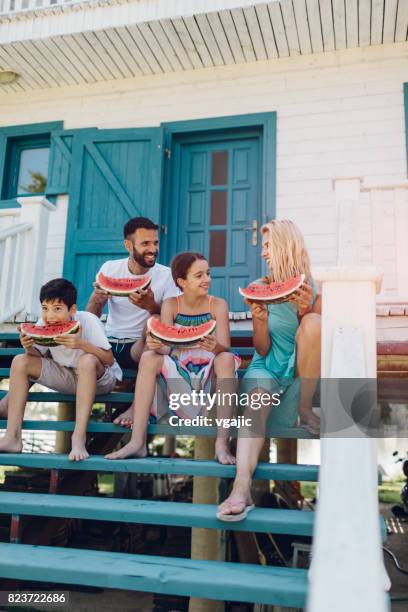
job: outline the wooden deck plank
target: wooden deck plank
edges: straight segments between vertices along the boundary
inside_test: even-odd
[[[228,40],[226,35],[218,12],[211,12],[207,14],[207,18],[212,31],[217,43],[225,64],[227,65],[234,64],[235,60]]]
[[[198,26],[194,16],[189,17],[185,17],[184,20],[185,25],[189,33],[190,37],[193,42],[197,52],[199,55],[204,66],[205,67],[213,67],[214,63],[206,44],[206,42],[204,39]]]
[[[160,21],[163,31],[166,35],[170,43],[184,70],[189,70],[193,68],[193,65],[179,37],[171,20],[165,19]]]
[[[162,26],[162,23],[159,21],[153,21],[149,23],[151,31],[164,53],[173,71],[183,70],[184,67],[179,58],[165,31]]]
[[[306,0],[293,0],[293,5],[295,16],[300,47],[301,54],[308,54],[312,52],[311,39],[311,35],[309,29],[308,16],[306,4]]]
[[[200,30],[202,36],[206,43],[207,47],[212,59],[212,61],[215,66],[219,66],[224,65],[224,60],[219,48],[212,29],[207,18],[207,14],[200,14],[195,17],[197,23]]]
[[[28,467],[39,469],[54,469],[92,471],[112,473],[118,472],[129,473],[187,475],[226,478],[234,478],[236,473],[236,467],[232,465],[222,465],[216,461],[206,460],[197,460],[178,458],[151,457],[120,460],[107,460],[103,456],[93,455],[81,462],[75,462],[69,461],[68,456],[63,454],[29,453],[9,454],[0,454],[0,465]],[[318,465],[295,464],[259,463],[253,477],[258,480],[280,480],[316,482],[318,478]]]
[[[271,22],[270,15],[268,9],[267,4],[261,4],[254,7],[258,18],[259,24],[261,30],[266,52],[269,59],[274,59],[278,57],[278,51],[276,45],[275,39]]]
[[[359,2],[359,46],[366,46],[370,45],[371,35],[371,2]]]
[[[268,55],[265,46],[258,18],[257,13],[254,6],[249,7],[244,7],[243,12],[247,27],[255,54],[257,60],[262,61],[268,59]]]
[[[120,499],[101,497],[43,494],[12,492],[0,492],[0,514],[17,514],[25,516],[57,517],[145,524],[242,531],[248,531],[278,534],[289,534],[295,536],[311,536],[313,532],[314,512],[297,510],[288,510],[272,508],[256,508],[250,513],[245,521],[226,523],[216,518],[216,506],[211,504],[197,504],[178,502],[165,502],[146,500]]]
[[[383,28],[384,6],[384,0],[372,0],[371,19],[371,45],[376,45],[382,43],[383,35]]]
[[[399,0],[398,5],[397,17],[395,35],[395,42],[403,42],[407,40],[408,16],[408,2],[405,0]]]
[[[231,9],[231,13],[232,17],[243,53],[246,62],[251,62],[256,60],[255,50],[254,50],[252,42],[250,33],[249,33],[244,14],[242,9]]]
[[[384,19],[383,36],[382,43],[394,43],[397,14],[398,0],[386,0],[384,7]]]
[[[167,594],[246,602],[261,603],[302,608],[305,603],[307,584],[307,570],[269,566],[265,567],[251,564],[194,560],[159,556],[153,556],[51,547],[43,547],[20,544],[0,543],[0,575],[9,579],[41,581],[143,591]]]
[[[314,53],[318,53],[323,52],[323,40],[321,20],[320,15],[319,0],[306,0],[307,13],[309,24],[310,34],[312,49]]]
[[[180,17],[171,20],[173,26],[185,50],[192,65],[196,69],[200,69],[204,67],[204,65],[199,55],[192,39],[183,19]]]
[[[281,4],[281,8],[283,19],[285,26],[288,45],[290,55],[293,56],[300,54],[300,47],[298,33],[292,1],[291,3],[285,2]]]
[[[346,26],[347,48],[353,48],[358,47],[359,42],[358,19],[358,0],[345,0],[346,20]]]
[[[331,51],[335,50],[334,26],[333,21],[332,5],[331,0],[320,0],[320,10],[322,27],[323,37],[323,41],[324,51]]]
[[[347,48],[346,29],[346,18],[344,0],[333,0],[333,18],[334,24],[335,42],[335,46],[336,50],[341,50]]]

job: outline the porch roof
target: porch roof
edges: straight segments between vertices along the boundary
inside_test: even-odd
[[[0,86],[0,95],[18,92],[179,71],[250,62],[382,44],[407,41],[408,0],[262,0],[84,0],[0,0],[0,70],[13,70],[21,76],[14,84]]]

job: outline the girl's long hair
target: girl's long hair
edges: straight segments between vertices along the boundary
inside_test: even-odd
[[[277,220],[275,219],[263,225],[261,229],[261,233],[263,238],[267,235],[269,244],[269,273],[268,277],[271,282],[283,282],[294,276],[303,273],[307,279],[311,279],[310,260],[306,247],[303,235],[295,223],[287,219]]]

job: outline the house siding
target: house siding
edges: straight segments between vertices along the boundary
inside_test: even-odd
[[[16,124],[63,120],[65,129],[92,127],[112,128],[157,126],[164,122],[273,111],[277,112],[276,208],[278,218],[289,217],[299,224],[305,235],[313,265],[334,265],[337,260],[337,212],[333,180],[359,176],[364,184],[401,183],[407,179],[403,84],[407,75],[406,43],[402,43],[283,59],[102,83],[85,86],[58,88],[24,94],[9,94],[0,104],[0,126],[7,126]],[[57,212],[53,214],[48,240],[46,279],[62,273],[63,253],[62,241],[64,233],[67,205],[66,197],[60,196],[57,201]],[[360,231],[365,240],[360,249],[360,263],[370,263],[372,259],[372,220],[367,212],[368,202],[366,195],[362,200]],[[395,280],[389,280],[390,294],[395,293]],[[396,271],[391,269],[386,272],[393,279]],[[394,217],[394,227],[399,223]]]

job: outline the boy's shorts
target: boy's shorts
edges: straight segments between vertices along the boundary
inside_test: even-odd
[[[35,382],[50,388],[61,393],[76,394],[78,377],[76,368],[62,366],[52,359],[48,358],[41,358],[42,367],[39,379],[31,379]],[[96,394],[105,394],[111,392],[114,388],[116,384],[116,379],[107,367],[101,377],[96,382]]]

